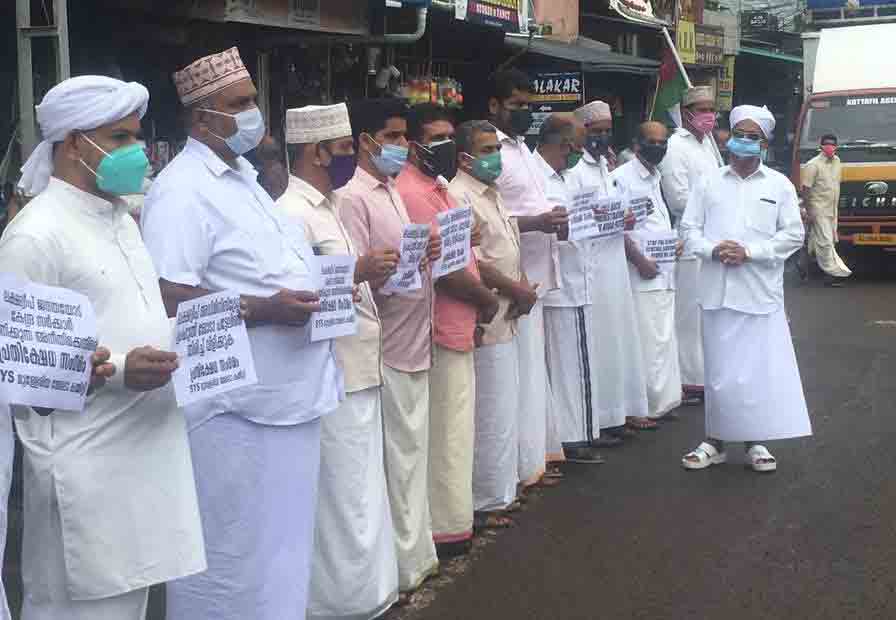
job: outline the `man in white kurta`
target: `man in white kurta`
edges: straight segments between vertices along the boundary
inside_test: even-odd
[[[388,499],[383,454],[383,424],[381,407],[382,361],[381,325],[369,282],[378,281],[394,272],[398,254],[391,248],[357,257],[355,276],[361,299],[356,305],[358,333],[335,340],[336,355],[345,376],[346,398],[337,410],[322,420],[320,481],[308,609],[308,620],[335,620],[347,617],[368,620],[379,616],[398,599],[398,573],[392,517]],[[318,255],[356,255],[353,245],[329,196],[353,169],[354,152],[351,127],[346,104],[286,110],[286,139],[291,170],[288,187],[276,204],[303,229]]]
[[[552,256],[558,268],[559,289],[548,292],[544,299],[545,311],[546,352],[553,404],[553,425],[549,427],[549,439],[557,442],[566,459],[573,462],[598,464],[604,462],[591,443],[599,437],[600,431],[593,417],[594,403],[592,388],[593,329],[591,310],[591,276],[594,240],[571,241],[559,238],[552,241]],[[584,126],[576,121],[552,114],[542,124],[535,156],[544,180],[546,197],[551,207],[569,208],[571,194],[562,174],[567,169],[584,142]]]
[[[257,182],[257,172],[241,154],[256,146],[264,134],[264,122],[255,103],[256,90],[235,48],[199,60],[174,76],[179,96],[191,115],[190,136],[183,151],[160,173],[148,195],[142,215],[142,231],[157,269],[169,314],[180,302],[217,291],[234,290],[240,294],[259,383],[190,405],[186,411],[209,567],[205,573],[171,583],[167,590],[167,620],[276,620],[305,618],[318,489],[321,417],[337,409],[343,396],[342,373],[336,362],[331,341],[310,342],[309,314],[317,309],[313,253],[302,226],[287,218]]]
[[[681,226],[688,246],[702,263],[699,287],[706,366],[706,440],[681,460],[686,469],[700,469],[726,461],[724,441],[745,441],[748,463],[755,471],[774,471],[778,461],[758,442],[811,435],[811,427],[784,306],[783,271],[786,259],[803,245],[804,233],[796,193],[789,179],[761,163],[762,151],[766,149],[776,121],[766,107],[740,106],[731,111],[732,136],[728,143],[732,164],[707,177],[692,194]]]
[[[519,443],[519,478],[524,487],[538,483],[544,475],[546,456],[546,428],[552,401],[545,360],[544,295],[559,286],[551,249],[551,239],[566,223],[565,209],[552,209],[545,198],[543,182],[535,157],[523,139],[532,119],[529,104],[529,81],[526,75],[516,69],[500,72],[494,76],[489,100],[490,120],[499,130],[498,137],[501,144],[502,173],[495,184],[510,215],[516,218],[521,235],[521,251],[523,267],[530,282],[538,285],[539,300],[527,316],[519,319],[520,396]]]
[[[805,200],[805,206],[810,217],[810,226],[808,244],[809,254],[815,257],[819,267],[825,274],[825,285],[835,287],[840,286],[843,279],[853,274],[837,253],[839,203],[842,168],[840,158],[836,155],[837,137],[829,134],[822,137],[820,141],[821,152],[804,165],[801,171],[801,194]]]
[[[155,270],[125,203],[111,190],[140,185],[146,167],[114,168],[104,154],[134,148],[149,95],[143,86],[98,76],[82,76],[65,81],[49,91],[36,112],[45,139],[26,164],[20,186],[34,198],[6,229],[0,242],[0,262],[4,271],[41,284],[71,289],[88,297],[96,314],[98,340],[111,350],[116,373],[105,386],[89,394],[84,412],[56,411],[45,417],[26,407],[12,407],[24,453],[23,620],[144,620],[149,586],[200,572],[207,567],[184,417],[178,409],[168,380],[177,365],[174,353],[166,353],[173,335],[160,294]],[[128,178],[115,188],[99,180],[96,170],[103,169],[105,180]]]
[[[592,445],[609,445],[609,435],[616,437],[622,436],[627,418],[647,418],[647,400],[641,346],[625,252],[625,243],[623,235],[596,240],[592,260],[591,283],[593,344],[594,360],[592,391],[596,415],[601,431],[607,430]],[[584,124],[591,139],[586,141],[586,152],[577,165],[565,174],[570,191],[596,187],[601,196],[615,195],[617,191],[611,183],[607,155],[612,121],[609,105],[600,101],[594,101],[576,111],[576,117]]]
[[[654,260],[645,255],[646,240],[654,235],[672,233],[671,219],[660,188],[660,175],[657,167],[666,149],[667,130],[662,124],[651,122],[640,126],[635,159],[615,170],[610,177],[618,189],[627,199],[650,198],[653,210],[628,234],[627,251],[634,304],[639,323],[648,401],[648,416],[655,419],[665,417],[681,404],[681,380],[675,324],[675,270],[662,271]]]
[[[705,86],[690,88],[684,95],[681,107],[682,127],[677,128],[669,138],[667,154],[660,166],[663,193],[677,229],[685,210],[689,196],[701,178],[718,169],[723,163],[714,143],[713,128],[715,124],[715,102],[713,88]],[[699,404],[703,397],[703,353],[701,339],[700,312],[697,300],[697,287],[700,263],[695,256],[686,251],[676,265],[676,332],[678,340],[680,365],[685,403],[693,405]]]

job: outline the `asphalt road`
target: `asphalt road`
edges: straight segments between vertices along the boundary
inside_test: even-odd
[[[788,290],[788,311],[815,433],[813,438],[768,444],[779,460],[779,472],[760,476],[735,463],[701,472],[685,472],[679,465],[681,455],[695,446],[702,436],[702,410],[684,408],[680,422],[667,424],[656,433],[643,433],[626,446],[604,452],[609,462],[602,466],[567,466],[564,484],[533,497],[513,529],[480,539],[470,559],[448,563],[442,575],[424,588],[411,607],[389,614],[388,620],[587,620],[606,618],[657,620],[704,619],[738,620],[896,618],[896,487],[890,476],[896,469],[896,380],[896,284],[891,280],[864,280],[838,291],[812,284]],[[21,522],[14,508],[4,575],[14,603],[20,598],[15,572]],[[162,620],[159,596],[154,596],[149,620]]]

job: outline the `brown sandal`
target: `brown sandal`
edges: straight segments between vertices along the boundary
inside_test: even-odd
[[[474,521],[473,525],[474,531],[489,530],[508,529],[514,526],[514,521],[509,517],[497,512],[476,512],[474,515]]]

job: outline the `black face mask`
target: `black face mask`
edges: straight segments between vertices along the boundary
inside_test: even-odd
[[[639,155],[647,162],[653,166],[657,166],[662,161],[666,154],[667,150],[667,146],[665,143],[661,144],[655,144],[643,142],[639,142]]]
[[[457,170],[457,148],[454,140],[447,140],[445,141],[427,145],[417,144],[417,151],[421,164],[421,170],[430,177],[435,178],[442,176],[448,180],[452,180],[456,174]]]
[[[522,136],[528,131],[532,124],[533,120],[533,116],[531,111],[528,107],[514,110],[509,110],[509,126],[516,136]]]
[[[594,159],[599,160],[601,156],[605,156],[608,154],[610,145],[610,136],[606,134],[599,135],[588,135],[585,142],[585,148]]]

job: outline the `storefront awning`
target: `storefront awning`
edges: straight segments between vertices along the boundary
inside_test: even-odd
[[[580,63],[584,72],[608,72],[653,75],[659,70],[660,63],[653,60],[611,52],[609,45],[584,37],[579,36],[570,43],[546,38],[534,38],[530,41],[528,37],[505,37],[505,44],[515,49],[541,55]]]
[[[741,46],[740,51],[745,54],[759,56],[792,63],[803,64],[803,59],[799,57],[763,49]]]

